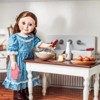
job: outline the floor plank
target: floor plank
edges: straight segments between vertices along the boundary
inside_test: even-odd
[[[15,93],[11,90],[4,88],[1,84],[0,82],[0,100],[13,100],[13,98],[14,94],[12,93]]]
[[[42,88],[36,87],[33,89],[34,91],[33,90],[34,94],[34,100],[84,100],[81,98],[83,98],[82,94],[83,96],[83,90],[82,89],[78,89],[66,88],[52,87],[50,87],[47,89],[47,93],[46,96],[42,96],[42,92],[41,94]],[[91,91],[89,96],[89,100],[93,100],[93,91]]]

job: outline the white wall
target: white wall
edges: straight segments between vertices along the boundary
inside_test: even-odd
[[[100,51],[100,14],[100,1],[98,0],[67,0],[65,1],[58,1],[51,2],[47,1],[37,2],[1,2],[0,5],[0,28],[8,27],[11,23],[12,24],[14,25],[16,16],[21,12],[25,10],[27,10],[31,11],[37,15],[38,19],[38,34],[43,40],[43,36],[47,35],[48,34],[63,34],[86,35],[92,35],[98,37],[97,40],[97,44],[98,48],[97,49],[100,54]]]

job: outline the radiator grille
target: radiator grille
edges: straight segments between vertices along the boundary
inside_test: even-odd
[[[70,87],[79,88],[83,88],[83,83],[84,79],[81,77],[70,76],[64,75],[50,74],[51,79],[50,82],[52,83],[49,83],[53,86],[59,86]],[[90,81],[90,86],[92,89],[93,85],[93,76]]]

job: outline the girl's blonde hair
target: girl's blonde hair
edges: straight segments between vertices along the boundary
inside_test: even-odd
[[[37,31],[36,29],[37,25],[37,19],[36,15],[31,12],[27,11],[23,11],[25,12],[20,13],[18,17],[16,18],[16,22],[14,26],[13,33],[14,34],[20,32],[20,30],[18,24],[20,19],[25,17],[29,17],[33,18],[34,21],[35,19],[35,27],[33,31],[30,33],[33,33],[35,35]]]

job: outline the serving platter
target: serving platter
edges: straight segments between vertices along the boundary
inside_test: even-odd
[[[72,65],[73,64],[84,65],[91,65],[96,63],[96,61],[83,61],[75,60],[71,60]]]

